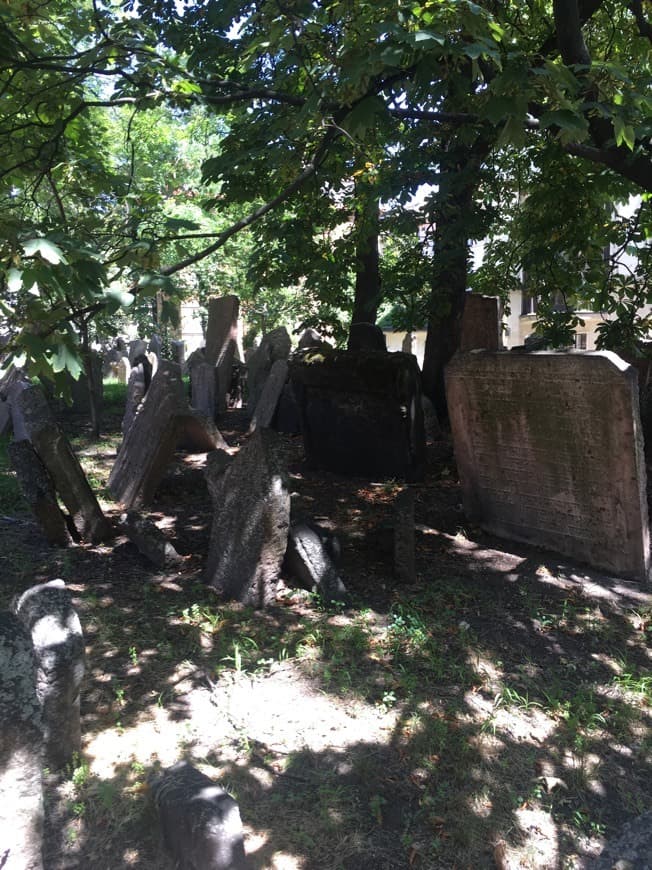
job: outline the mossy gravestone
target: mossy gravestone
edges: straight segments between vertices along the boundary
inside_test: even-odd
[[[636,371],[612,352],[584,354],[547,352],[523,354],[477,352],[455,356],[446,371],[447,398],[456,458],[467,516],[487,531],[506,538],[539,545],[621,576],[648,579],[650,565],[647,488],[640,420]]]

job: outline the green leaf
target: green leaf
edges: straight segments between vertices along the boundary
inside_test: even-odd
[[[616,144],[618,146],[625,144],[630,150],[634,150],[636,139],[634,128],[630,125],[625,124],[622,118],[615,116],[613,119],[614,132]]]
[[[119,307],[128,308],[134,301],[135,297],[133,293],[116,288],[109,288],[104,291],[104,295],[106,299],[111,301]]]
[[[55,373],[63,371],[64,369],[68,370],[76,381],[79,377],[83,368],[82,363],[76,351],[66,344],[62,342],[57,345],[51,359],[52,369]]]
[[[29,240],[23,244],[25,255],[29,257],[34,256],[38,253],[44,259],[51,264],[56,265],[60,263],[67,264],[67,261],[61,249],[46,238],[38,238]]]

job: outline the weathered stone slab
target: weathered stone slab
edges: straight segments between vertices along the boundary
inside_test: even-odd
[[[471,293],[466,293],[461,326],[460,351],[464,352],[476,349],[483,349],[489,351],[497,351],[500,347],[500,334],[501,322],[500,307],[498,298]]]
[[[284,360],[278,360],[273,363],[268,377],[265,382],[251,420],[250,433],[257,428],[265,428],[271,426],[282,392],[288,377],[288,362]]]
[[[201,417],[193,412],[187,403],[180,365],[167,361],[162,361],[141,404],[133,422],[126,434],[109,478],[109,489],[113,497],[127,508],[141,506],[149,501],[165,472],[180,441],[185,437],[192,437],[196,444],[201,433],[204,440],[203,449],[215,449],[224,443],[214,426],[210,429],[202,423]]]
[[[170,340],[170,348],[172,361],[180,365],[183,369],[185,365],[186,344],[184,340]]]
[[[290,382],[286,382],[283,387],[272,423],[272,428],[279,432],[287,434],[296,435],[301,433],[301,418],[299,406]]]
[[[148,343],[142,339],[135,339],[137,340],[130,341],[128,347],[128,355],[129,361],[132,367],[134,366],[139,358],[147,353]]]
[[[248,396],[247,401],[247,412],[252,416],[266,380],[271,370],[273,363],[279,360],[288,360],[291,348],[291,339],[285,327],[279,327],[264,335],[260,344],[247,359],[248,376],[247,381]]]
[[[121,425],[121,430],[124,436],[128,432],[137,414],[146,392],[145,370],[143,364],[139,364],[131,368],[128,380],[127,394],[125,412]]]
[[[408,584],[414,584],[416,580],[415,555],[415,497],[413,489],[405,488],[397,493],[394,498],[393,509],[394,541],[394,574],[399,581]]]
[[[191,391],[191,398],[192,406],[198,411],[211,419],[215,419],[218,414],[218,373],[215,365],[207,362],[199,362],[190,369]]]
[[[8,447],[8,453],[12,467],[15,472],[22,492],[44,533],[48,543],[57,546],[66,546],[71,543],[71,537],[65,517],[59,507],[52,482],[43,464],[34,450],[29,440],[11,441]]]
[[[13,613],[1,612],[0,617],[0,794],[2,798],[0,802],[0,864],[4,870],[43,870],[42,849],[44,812],[42,783],[43,741],[40,705],[36,693],[36,668],[30,635],[20,620]]]
[[[129,511],[122,515],[120,521],[121,528],[142,554],[157,567],[161,569],[180,563],[182,558],[164,534],[152,521],[135,511]]]
[[[81,538],[96,543],[112,537],[111,525],[103,513],[67,438],[57,425],[43,393],[38,387],[32,386],[24,390],[17,399],[17,405],[23,417],[28,437],[51,478]]]
[[[205,355],[206,362],[216,367],[216,394],[215,413],[220,414],[226,410],[226,397],[231,381],[233,362],[237,354],[239,299],[234,294],[209,300]]]
[[[416,360],[412,355],[374,351],[328,351],[322,350],[292,356],[290,363],[290,375],[294,392],[301,410],[301,426],[307,459],[311,465],[340,473],[374,478],[380,480],[391,478],[417,479],[422,475],[425,458],[425,441],[421,400],[421,377]]]
[[[159,820],[165,846],[174,858],[177,866],[187,868],[201,868],[205,870],[245,870],[246,864],[242,826],[238,804],[225,790],[187,762],[179,762],[151,782],[151,790],[159,816]]]
[[[82,414],[88,414],[91,410],[91,395],[88,376],[86,372],[82,372],[76,381],[70,376],[70,385],[73,411]],[[97,353],[92,353],[91,358],[92,371],[91,375],[92,391],[92,399],[98,412],[101,411],[103,400],[103,358]]]
[[[224,471],[221,463],[207,467],[207,474],[217,474],[217,480],[208,480],[209,490],[213,495],[215,511],[212,526],[206,576],[206,581],[224,597],[262,608],[274,599],[282,561],[287,545],[290,509],[290,497],[282,461],[279,437],[269,429],[257,429],[243,446],[233,462]]]
[[[13,439],[17,441],[28,439],[28,434],[25,425],[25,421],[19,405],[18,400],[23,391],[31,386],[31,382],[24,376],[16,376],[5,389],[6,400],[9,408],[11,419],[11,426],[13,433]]]
[[[479,352],[457,355],[446,371],[447,397],[456,456],[467,516],[490,532],[503,537],[539,545],[622,576],[648,578],[650,562],[646,482],[635,370],[611,352],[583,354],[542,352],[524,355]]]
[[[320,334],[314,328],[307,328],[302,333],[298,341],[298,349],[318,348],[321,347],[324,342]]]
[[[84,641],[80,622],[69,591],[61,579],[32,587],[20,596],[15,607],[16,614],[30,632],[37,666],[36,679],[36,693],[42,708],[45,762],[52,770],[58,770],[71,762],[75,753],[79,753],[81,745],[80,706],[80,689],[85,669]]]
[[[290,530],[284,564],[287,571],[300,582],[302,586],[310,591],[319,593],[325,602],[347,601],[347,590],[328,552],[323,539],[314,528],[305,523],[293,523]]]

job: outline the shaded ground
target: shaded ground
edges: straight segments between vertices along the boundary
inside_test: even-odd
[[[392,575],[391,502],[396,483],[345,479],[304,469],[300,439],[286,438],[295,514],[313,518],[336,530],[343,544],[342,574],[354,600],[351,609],[329,612],[305,592],[281,588],[277,605],[263,613],[217,601],[201,582],[212,515],[200,457],[179,455],[148,511],[187,559],[171,574],[154,570],[125,538],[109,546],[48,550],[26,514],[7,507],[9,496],[1,489],[0,562],[3,601],[35,582],[61,577],[72,587],[87,640],[88,666],[83,701],[83,755],[63,777],[49,776],[47,870],[170,867],[159,846],[146,783],[149,772],[185,756],[226,785],[239,800],[253,868],[382,868],[583,867],[623,822],[651,807],[649,639],[652,621],[651,601],[637,585],[561,563],[548,553],[492,541],[464,522],[449,444],[431,444],[427,482],[417,486],[417,583],[398,587]],[[95,446],[80,431],[80,420],[66,420],[94,489],[101,492],[115,455],[116,435]],[[234,447],[243,439],[242,415],[232,411],[221,429]]]

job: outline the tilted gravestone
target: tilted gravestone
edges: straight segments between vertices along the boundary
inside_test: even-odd
[[[257,429],[229,465],[221,460],[207,467],[208,486],[214,501],[214,511],[205,581],[217,590],[224,598],[233,599],[262,608],[274,599],[282,561],[287,545],[290,508],[290,497],[283,465],[279,437],[269,429]]]
[[[210,421],[205,421],[191,410],[187,402],[180,365],[167,361],[162,361],[131,426],[127,431],[109,478],[109,489],[114,499],[128,508],[144,505],[151,499],[166,470],[179,443],[190,438],[199,450],[208,451],[224,445],[221,435]]]
[[[382,352],[387,351],[386,339],[381,327],[375,324],[366,322],[357,322],[350,325],[347,347],[348,351],[355,351],[368,350]]]
[[[278,360],[288,360],[291,348],[291,339],[285,327],[279,327],[264,335],[260,344],[247,359],[247,367],[248,371],[247,384],[248,397],[247,402],[247,410],[250,418],[253,414],[273,364]]]
[[[71,762],[75,753],[79,753],[81,745],[80,708],[80,690],[85,668],[84,641],[80,622],[69,591],[61,579],[32,587],[20,596],[14,607],[17,616],[31,634],[37,667],[36,690],[42,710],[45,764],[52,769],[59,770]]]
[[[65,517],[59,507],[50,476],[28,440],[10,442],[7,448],[12,468],[15,472],[22,492],[44,533],[48,543],[57,546],[66,546],[71,543],[71,537]]]
[[[421,400],[421,377],[416,360],[412,355],[374,351],[326,351],[322,349],[293,356],[290,361],[290,376],[301,414],[301,426],[307,460],[312,466],[344,474],[371,477],[382,480],[390,478],[418,479],[422,474],[425,461],[425,441]]]
[[[306,523],[293,523],[290,529],[284,563],[285,570],[300,582],[302,586],[310,591],[319,593],[325,602],[346,601],[347,597],[346,588],[328,551],[324,537],[312,526]]]
[[[247,867],[240,814],[238,804],[225,790],[187,762],[179,762],[152,780],[150,787],[159,816],[159,821],[165,845],[173,857],[178,867],[206,870],[243,870]]]
[[[268,377],[265,382],[251,420],[250,433],[257,428],[267,428],[271,426],[284,387],[288,376],[288,364],[286,360],[278,360],[273,363]]]
[[[161,569],[178,564],[183,559],[161,530],[153,522],[136,511],[130,511],[123,514],[120,519],[120,528],[144,556],[157,567]]]
[[[646,480],[635,370],[611,352],[584,354],[543,352],[522,355],[482,352],[456,355],[446,370],[447,397],[457,463],[467,516],[492,534],[545,547],[618,575],[647,579],[650,565]]]
[[[231,380],[233,362],[237,352],[239,298],[233,295],[209,299],[206,337],[205,358],[207,363],[216,369],[216,383],[215,406],[213,416],[224,413],[226,409],[226,396]]]
[[[81,538],[96,543],[112,537],[112,526],[104,515],[66,436],[59,428],[40,388],[33,386],[23,390],[17,400],[17,406],[23,418],[26,431],[35,451],[45,467],[72,520],[73,524]]]
[[[40,706],[36,693],[36,667],[30,634],[20,620],[12,613],[2,612],[0,616],[0,796],[0,866],[5,870],[43,870],[42,850],[44,809],[42,777],[43,755],[43,738]]]
[[[500,308],[498,298],[471,293],[466,293],[461,326],[460,351],[466,351],[477,349],[482,349],[490,351],[497,351],[500,347]]]

